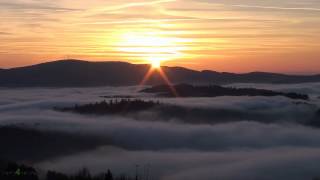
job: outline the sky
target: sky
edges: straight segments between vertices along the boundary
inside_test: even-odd
[[[149,63],[153,61],[161,61],[163,65],[176,66],[182,66],[198,70],[209,69],[219,71],[240,72],[263,71],[302,74],[309,74],[320,73],[320,43],[320,1],[316,0],[197,0],[92,0],[88,1],[52,0],[0,0],[0,68],[7,68],[27,65],[61,59],[80,59],[96,61],[126,61],[134,63]]]

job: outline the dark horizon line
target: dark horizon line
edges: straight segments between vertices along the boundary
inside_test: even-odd
[[[304,72],[282,72],[262,71],[258,71],[238,72],[232,72],[222,71],[218,71],[211,69],[204,69],[198,70],[181,66],[162,66],[160,67],[178,68],[182,68],[194,71],[202,72],[207,71],[215,72],[219,73],[223,73],[242,74],[261,73],[277,74],[281,75],[285,75],[294,76],[294,75],[301,76],[315,76],[320,75],[320,72],[314,73],[316,72],[308,72],[310,73]],[[61,59],[44,61],[44,62],[27,65],[18,66],[14,67],[4,68],[0,67],[0,70],[10,70],[15,69],[28,67],[40,65],[45,64],[58,62],[65,61],[74,61],[92,63],[125,63],[133,65],[139,65],[152,66],[149,64],[145,64],[147,63],[141,64],[137,63],[133,63],[126,61],[121,61],[107,60],[99,61],[93,60],[75,59],[71,58],[69,59]]]

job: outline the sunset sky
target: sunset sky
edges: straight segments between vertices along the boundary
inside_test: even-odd
[[[27,65],[54,60],[67,58],[100,61],[110,60],[115,61],[126,61],[134,63],[148,63],[152,61],[163,61],[163,65],[176,66],[183,66],[195,69],[209,69],[220,71],[240,72],[261,71],[307,74],[320,73],[320,0],[172,0],[53,0],[0,0],[0,67],[4,68]]]

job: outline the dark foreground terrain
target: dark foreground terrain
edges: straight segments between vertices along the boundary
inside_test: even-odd
[[[142,179],[138,176],[134,178],[124,174],[116,176],[109,170],[106,170],[106,172],[97,174],[98,175],[92,175],[88,169],[84,168],[80,170],[76,173],[72,175],[69,175],[62,173],[50,170],[49,170],[45,172],[41,172],[33,167],[15,163],[3,161],[0,161],[0,179],[3,180],[135,180]]]

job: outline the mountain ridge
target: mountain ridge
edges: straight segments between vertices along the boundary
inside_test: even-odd
[[[68,60],[60,60],[27,66],[7,69],[0,69],[0,86],[3,87],[8,86],[21,87],[31,87],[42,86],[46,87],[93,86],[123,86],[138,85],[149,70],[151,65],[143,64],[132,64],[127,62],[113,61],[95,62],[73,59]],[[255,72],[240,74],[224,72],[218,72],[210,70],[205,70],[199,71],[177,66],[173,67],[163,66],[162,68],[172,82],[173,83],[210,84],[252,83],[297,83],[320,82],[320,74],[316,75],[290,75],[277,73]],[[151,85],[160,84],[164,82],[158,73],[155,73],[147,83]]]

